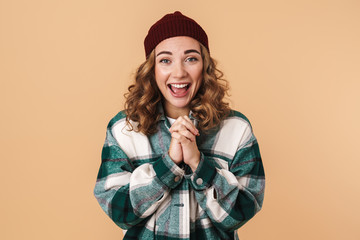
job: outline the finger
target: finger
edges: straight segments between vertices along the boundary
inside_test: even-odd
[[[187,116],[186,115],[182,117],[184,118],[184,119],[195,126],[193,121]]]
[[[187,131],[191,133],[192,135],[197,136],[199,135],[199,133],[197,129],[196,128],[192,128],[188,123],[184,124],[179,123],[179,124],[176,125],[169,129],[170,133],[177,132],[182,132]]]
[[[185,137],[192,142],[196,142],[196,139],[195,135],[190,132],[190,131],[186,129],[187,130],[176,132],[178,133]]]
[[[179,133],[180,132],[174,132],[171,134],[172,138],[174,138],[182,144],[185,144],[190,142],[191,140],[184,135]],[[191,132],[190,134],[192,135]]]
[[[179,121],[179,122],[174,123],[169,130],[171,132],[178,131],[187,130],[188,128],[183,123]]]
[[[189,123],[194,127],[192,128],[196,131],[195,135],[200,135],[199,132],[199,131],[195,125],[194,121],[189,118],[188,116],[184,116],[183,118]]]
[[[171,133],[175,131],[179,131],[184,130],[185,127],[187,129],[195,135],[197,136],[199,135],[199,131],[198,130],[192,122],[187,116],[183,117],[179,117],[171,127],[169,130]]]
[[[181,135],[182,135],[188,139],[193,142],[196,142],[196,136],[186,128],[183,126],[178,127],[180,128],[171,131],[171,134],[176,133],[180,134]]]

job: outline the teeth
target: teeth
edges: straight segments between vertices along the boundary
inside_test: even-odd
[[[171,84],[172,87],[179,88],[183,88],[188,86],[188,84]]]

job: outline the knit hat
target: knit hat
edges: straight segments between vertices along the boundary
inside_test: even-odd
[[[173,13],[166,15],[156,22],[149,30],[144,42],[146,58],[147,58],[153,49],[162,41],[168,38],[179,36],[188,36],[194,38],[206,47],[209,52],[208,39],[206,34],[202,27],[192,19],[183,15],[181,12],[177,11]]]

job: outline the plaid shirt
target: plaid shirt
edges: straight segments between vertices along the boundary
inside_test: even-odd
[[[197,138],[197,143],[201,156],[199,165],[194,174],[187,165],[176,165],[170,158],[168,153],[171,137],[169,130],[170,124],[167,118],[163,115],[158,125],[157,133],[149,137],[134,131],[128,131],[125,112],[118,113],[109,123],[105,142],[102,152],[102,161],[98,175],[94,193],[101,207],[112,220],[126,232],[123,239],[238,239],[237,230],[260,210],[263,202],[265,181],[263,167],[257,141],[252,131],[251,125],[245,116],[238,112],[234,111],[213,131],[201,134]],[[136,123],[132,123],[136,128]]]

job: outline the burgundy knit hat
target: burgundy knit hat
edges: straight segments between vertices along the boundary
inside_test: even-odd
[[[181,12],[177,11],[173,13],[166,15],[156,22],[149,30],[144,42],[146,58],[147,58],[153,49],[162,41],[168,38],[179,36],[187,36],[191,37],[195,39],[204,45],[209,52],[208,39],[206,34],[202,27],[192,19],[183,15]]]

